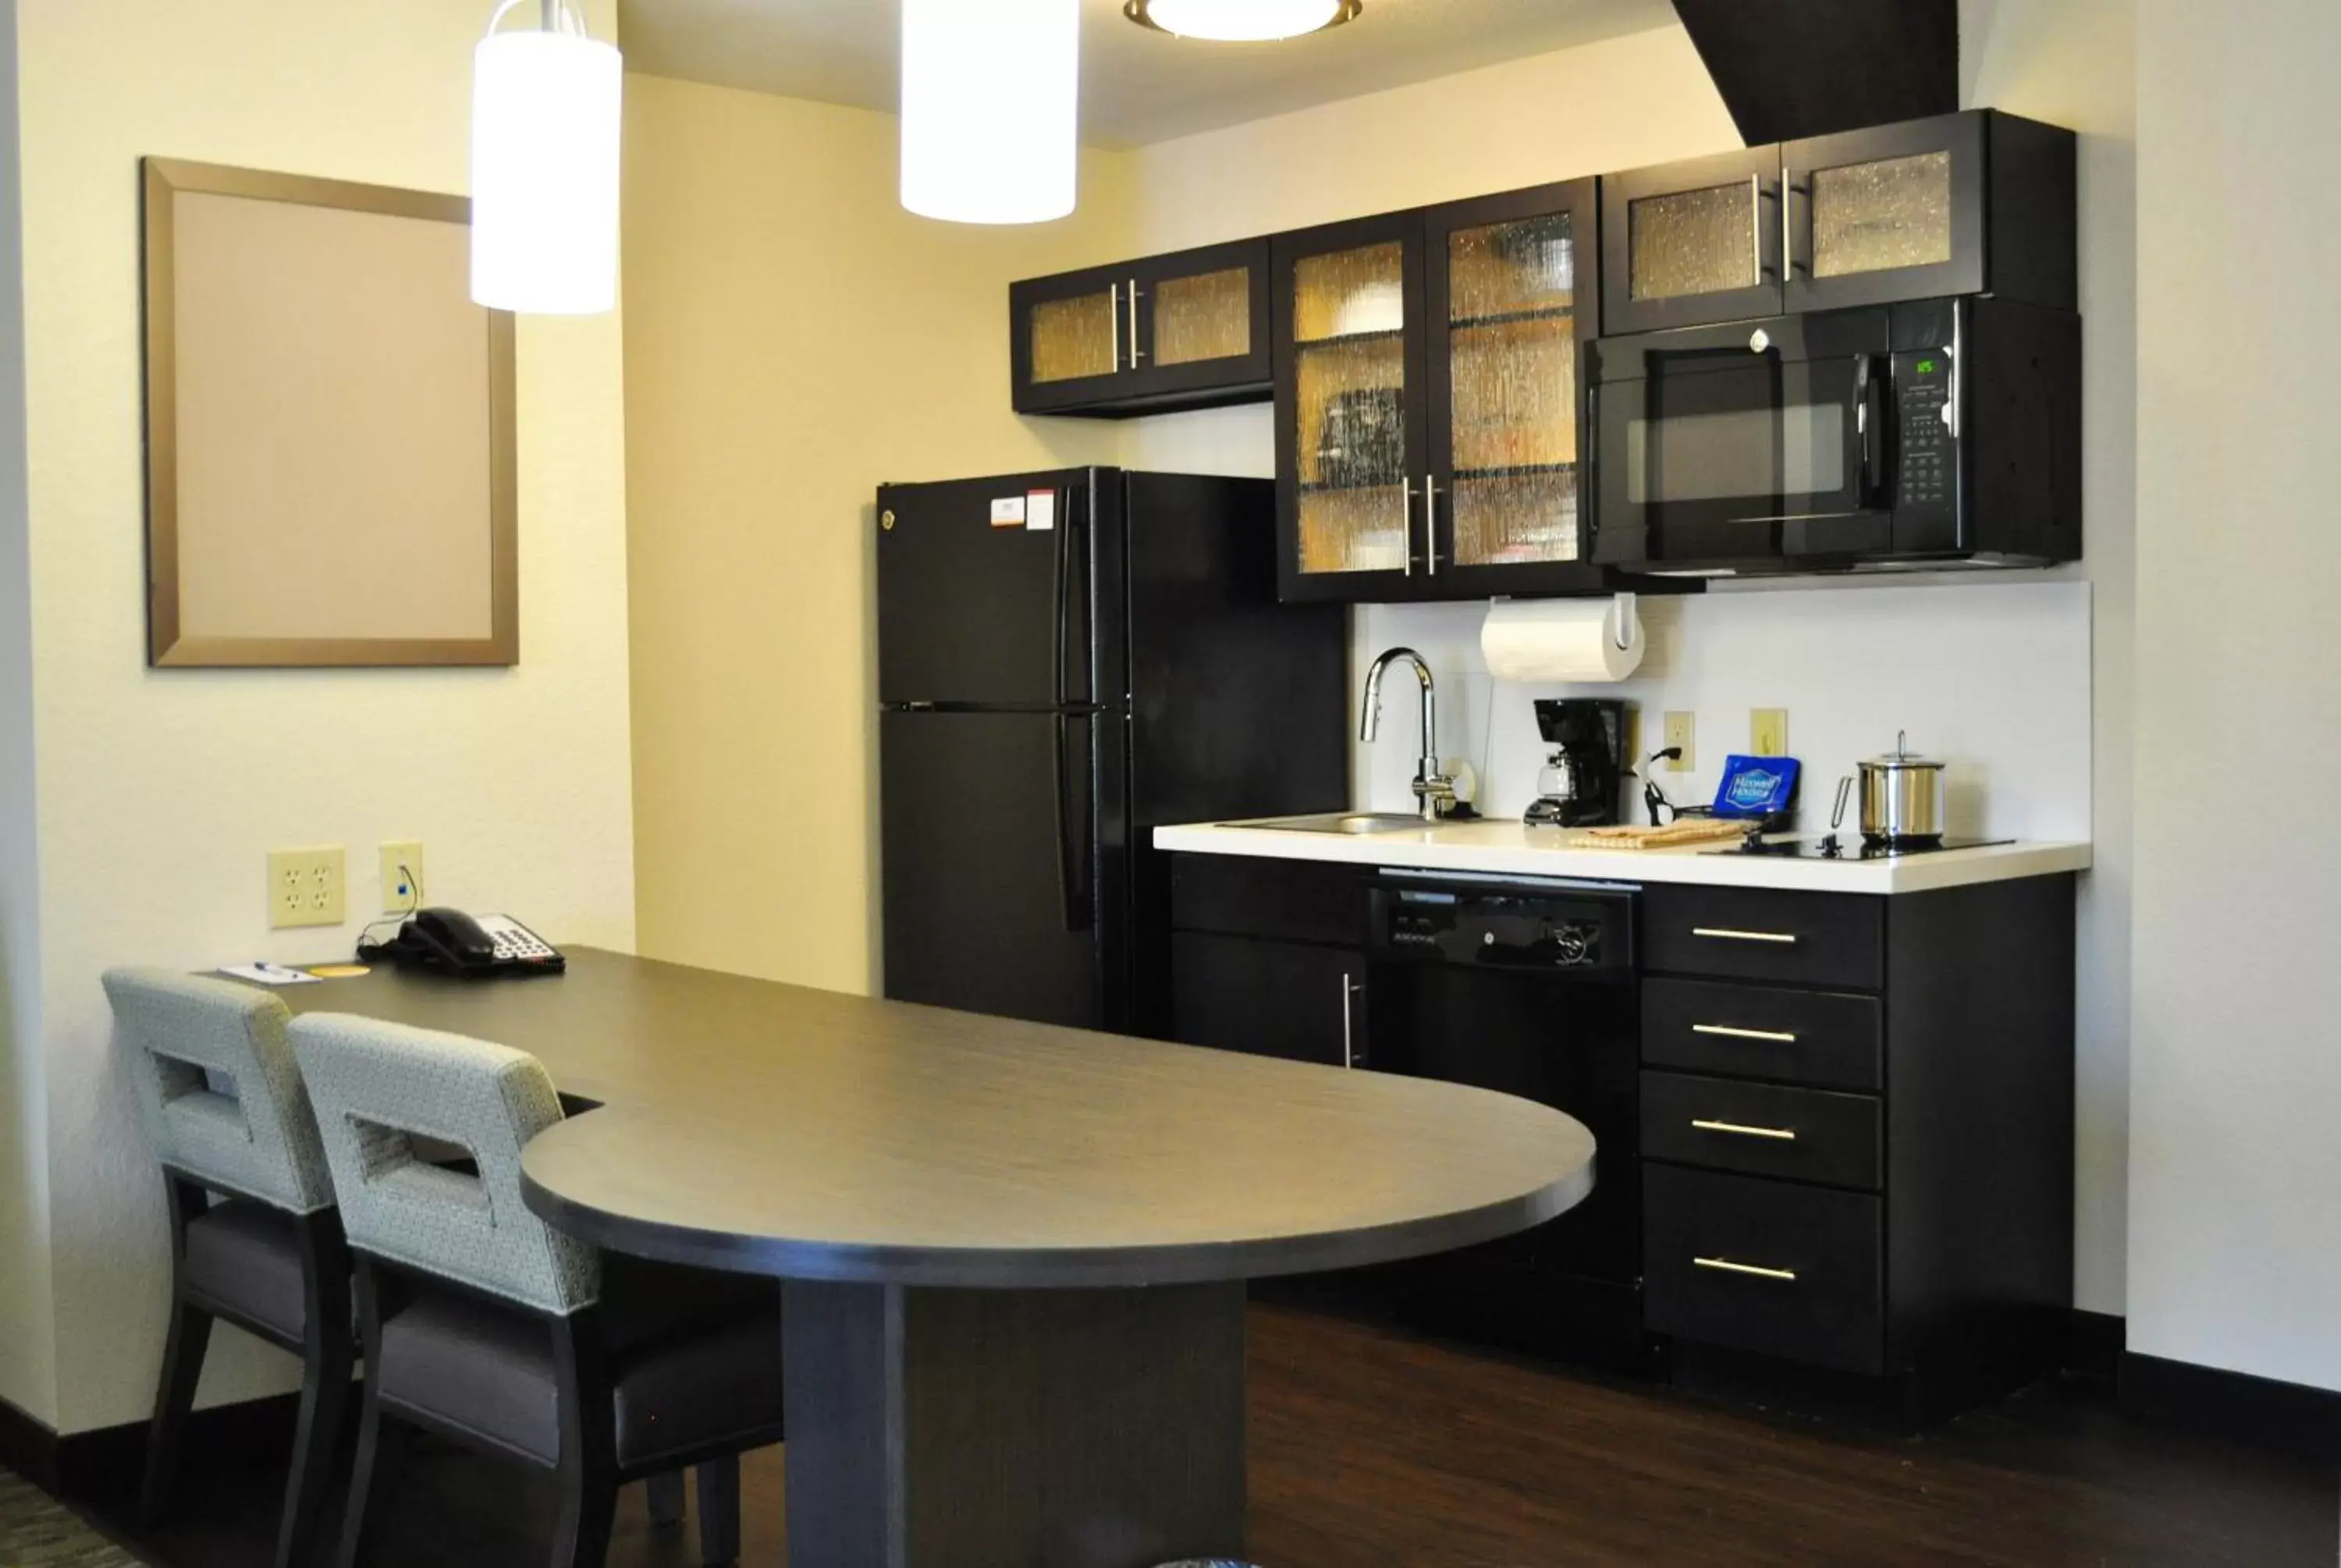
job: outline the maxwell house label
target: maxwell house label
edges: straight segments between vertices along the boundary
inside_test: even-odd
[[[1788,810],[1793,799],[1800,765],[1795,758],[1757,758],[1735,755],[1728,757],[1713,809],[1718,817],[1761,819]]]

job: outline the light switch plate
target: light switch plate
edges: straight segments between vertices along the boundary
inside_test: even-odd
[[[342,846],[272,851],[267,856],[267,879],[271,928],[342,925],[344,919],[345,853]]]
[[[1695,714],[1686,711],[1669,711],[1664,716],[1664,738],[1662,749],[1679,749],[1680,756],[1667,760],[1664,766],[1667,771],[1678,773],[1696,771]]]
[[[1749,733],[1750,755],[1761,757],[1778,757],[1788,755],[1788,710],[1784,709],[1755,709],[1750,710]]]
[[[404,914],[423,905],[426,874],[423,860],[423,845],[419,841],[391,841],[381,844],[379,852],[381,907],[385,913]]]

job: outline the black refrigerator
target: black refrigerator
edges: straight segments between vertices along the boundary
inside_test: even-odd
[[[1161,824],[1342,809],[1348,801],[1346,616],[1340,607],[1278,604],[1272,482],[1097,468],[880,488],[876,540],[884,993],[890,997],[1045,1022],[1167,1037],[1170,886],[1151,830]]]

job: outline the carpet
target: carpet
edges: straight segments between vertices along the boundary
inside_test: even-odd
[[[33,1484],[10,1471],[0,1469],[0,1563],[8,1568],[141,1568],[141,1561],[120,1549]]]

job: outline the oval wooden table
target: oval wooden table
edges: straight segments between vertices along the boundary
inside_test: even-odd
[[[564,1091],[603,1103],[533,1140],[523,1164],[529,1206],[553,1225],[613,1250],[784,1279],[788,1535],[797,1568],[1135,1568],[1176,1557],[1240,1554],[1244,1530],[1243,1280],[1394,1260],[1486,1241],[1553,1218],[1591,1190],[1594,1141],[1579,1122],[1535,1103],[1460,1086],[1241,1056],[822,992],[576,948],[565,978],[488,985],[384,975],[288,994],[298,1009],[357,1012],[475,1034],[538,1053]]]

